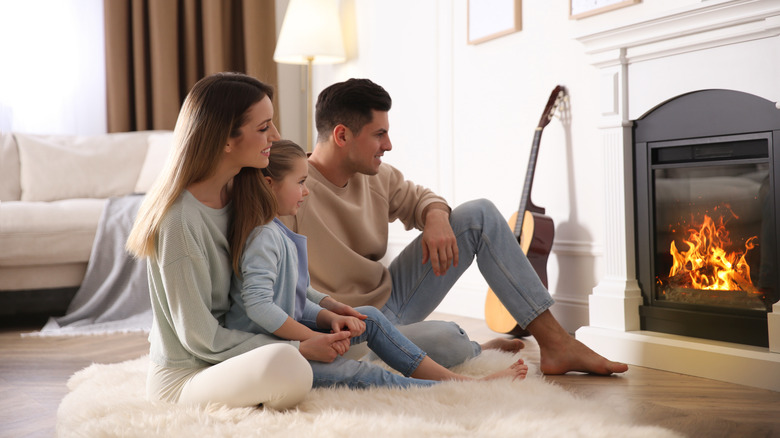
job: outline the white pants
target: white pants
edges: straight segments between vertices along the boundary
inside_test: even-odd
[[[169,368],[151,364],[147,380],[147,394],[152,399],[177,403],[194,404],[220,403],[232,407],[249,407],[261,404],[265,407],[281,410],[293,407],[302,400],[312,387],[313,377],[311,368],[308,362],[294,346],[283,343],[264,346],[209,367],[195,369],[183,368]]]

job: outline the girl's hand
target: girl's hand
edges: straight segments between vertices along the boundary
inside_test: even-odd
[[[343,331],[347,331],[350,333],[350,337],[355,337],[360,335],[366,330],[366,326],[364,321],[355,317],[350,316],[337,315],[331,322],[331,329],[336,333]]]

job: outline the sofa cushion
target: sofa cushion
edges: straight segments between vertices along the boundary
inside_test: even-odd
[[[148,148],[146,154],[134,191],[136,193],[147,193],[157,177],[161,172],[168,158],[173,142],[173,131],[152,133],[148,136]]]
[[[0,203],[0,266],[44,265],[54,263],[86,262],[89,258],[100,217],[104,206],[107,201],[103,199],[74,199],[52,202],[38,202],[32,203],[16,201]]]
[[[79,198],[103,198],[126,195],[133,191],[142,165],[147,147],[148,132],[133,132],[86,136],[47,136],[20,134],[15,134],[19,150],[21,191],[21,201],[50,201]]]
[[[19,156],[17,146],[13,134],[0,132],[0,201],[13,201],[21,199],[20,170]]]

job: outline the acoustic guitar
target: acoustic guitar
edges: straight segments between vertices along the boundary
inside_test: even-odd
[[[518,210],[509,219],[509,225],[513,230],[514,236],[544,285],[548,287],[546,267],[554,236],[554,224],[551,218],[545,215],[545,209],[534,204],[530,198],[542,132],[554,115],[556,110],[567,97],[567,89],[559,84],[551,93],[541,118],[535,130],[524,186]],[[509,334],[520,337],[528,335],[506,309],[492,290],[488,289],[485,305],[485,317],[488,327],[493,331],[504,334]]]

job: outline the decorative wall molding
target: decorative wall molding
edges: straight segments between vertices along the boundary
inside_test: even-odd
[[[564,256],[591,257],[601,257],[605,254],[603,246],[591,241],[565,240],[555,239],[551,251],[552,254]],[[412,235],[406,235],[400,236],[391,232],[388,241],[388,246],[387,257],[400,253],[411,241]]]
[[[551,251],[554,255],[563,256],[588,257],[600,257],[604,255],[603,247],[591,241],[585,241],[565,240],[555,239]]]

